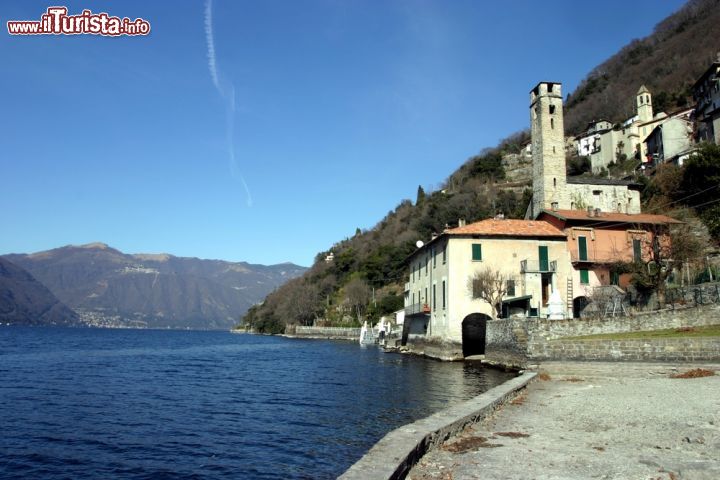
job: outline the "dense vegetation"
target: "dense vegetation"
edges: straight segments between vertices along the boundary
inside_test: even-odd
[[[374,318],[401,308],[405,270],[404,261],[414,249],[416,240],[425,240],[464,219],[471,223],[501,213],[510,218],[523,218],[531,193],[529,189],[508,188],[504,181],[503,156],[520,152],[529,139],[528,131],[510,135],[495,148],[485,150],[468,160],[435,191],[429,193],[419,186],[415,202],[404,200],[369,231],[360,231],[318,254],[312,267],[303,277],[293,280],[269,295],[262,304],[253,306],[240,324],[261,332],[274,333],[282,332],[287,324],[355,325],[363,318]],[[633,42],[593,71],[574,93],[570,94],[566,107],[566,125],[569,134],[581,130],[589,120],[600,118],[617,121],[631,115],[634,96],[639,86],[644,83],[653,91],[655,110],[667,110],[687,102],[687,88],[707,67],[719,45],[707,40],[720,38],[720,0],[692,0],[676,14],[661,22],[650,37]],[[702,198],[704,203],[717,198],[718,189],[705,191],[702,195],[690,196],[704,189],[706,184],[692,179],[707,174],[717,187],[720,178],[720,155],[711,147],[704,147],[702,154],[682,169],[660,171],[657,180],[640,179],[646,183],[644,201],[649,208],[664,212],[668,205],[695,207],[716,239],[720,236],[720,206],[714,202],[700,205],[696,201]],[[569,173],[580,174],[588,171],[587,159],[575,158],[568,163]],[[616,103],[618,99],[627,99],[627,103]],[[332,251],[333,260],[325,260]]]

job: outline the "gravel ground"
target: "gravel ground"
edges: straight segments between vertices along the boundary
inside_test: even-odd
[[[720,480],[720,365],[673,365],[613,363],[547,363],[539,370],[550,375],[550,380],[538,380],[528,387],[527,392],[491,417],[423,457],[407,477],[414,480],[507,479],[683,479]],[[687,371],[697,366],[716,371],[718,375],[704,378],[674,379],[669,375]]]

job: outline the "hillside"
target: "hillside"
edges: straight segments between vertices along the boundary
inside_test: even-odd
[[[402,292],[405,279],[404,261],[415,248],[416,241],[429,239],[434,232],[440,232],[448,225],[455,226],[461,218],[471,223],[501,213],[510,218],[523,217],[530,195],[531,168],[523,148],[529,140],[529,133],[525,130],[510,136],[494,148],[489,148],[469,159],[434,192],[425,192],[419,187],[415,201],[403,200],[369,231],[362,231],[333,245],[328,251],[319,253],[313,266],[303,277],[290,282],[267,297],[264,304],[251,308],[241,324],[265,332],[282,332],[286,323],[309,324],[319,319],[331,324],[349,325],[365,314],[376,317],[402,307]],[[692,0],[678,12],[659,23],[653,34],[644,39],[636,40],[592,71],[576,90],[569,95],[565,109],[567,134],[579,133],[592,119],[605,118],[614,122],[631,116],[635,92],[643,82],[653,91],[655,111],[669,109],[687,103],[687,89],[712,61],[720,47],[720,0]],[[661,187],[643,180],[647,187],[643,199],[657,206],[669,201],[677,202],[691,191]],[[707,211],[697,212],[708,219],[712,214]],[[681,178],[681,173],[663,178]],[[571,172],[575,166],[569,162]]]
[[[0,323],[4,323],[16,325],[48,325],[69,326],[80,325],[81,321],[76,313],[60,302],[46,287],[36,280],[26,271],[6,259],[0,257]]]
[[[653,95],[653,107],[655,112],[664,111],[668,112],[692,104],[690,88],[699,76],[720,53],[720,0],[690,0],[683,8],[657,25],[652,35],[642,39],[634,40],[609,59],[593,69],[575,91],[568,96],[565,107],[565,126],[567,135],[580,133],[590,121],[604,119],[614,123],[622,121],[634,114],[634,97],[640,85],[646,85]]]
[[[268,266],[180,257],[164,254],[150,255],[146,254],[128,255],[103,244],[96,243],[82,246],[69,246],[27,255],[12,254],[4,257],[27,270],[54,293],[60,300],[78,312],[84,322],[91,325],[166,328],[224,329],[233,325],[248,308],[284,282],[303,273],[305,268],[290,264]]]

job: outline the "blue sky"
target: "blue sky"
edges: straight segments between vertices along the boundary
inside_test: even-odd
[[[66,2],[70,15],[85,9],[149,21],[153,30],[148,37],[50,36],[9,36],[4,26],[7,20],[38,20],[47,7],[56,4],[22,0],[0,2],[3,32],[0,36],[2,111],[0,118],[0,199],[3,209],[0,233],[0,254],[39,251],[65,245],[101,241],[129,253],[149,252],[270,264],[288,261],[309,266],[315,254],[354,234],[356,228],[370,228],[403,199],[414,199],[418,184],[432,190],[469,157],[528,124],[528,92],[540,80],[560,81],[568,94],[590,70],[633,39],[649,35],[655,24],[683,5],[679,0],[580,2],[570,0],[488,2],[476,0],[324,0],[212,1],[212,29],[207,31],[205,1],[145,2]],[[209,55],[208,38],[214,43],[214,55]]]

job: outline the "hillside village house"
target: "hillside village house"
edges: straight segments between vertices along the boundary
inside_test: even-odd
[[[551,293],[557,290],[564,296],[568,278],[572,271],[565,233],[547,222],[526,220],[490,219],[446,230],[414,252],[408,259],[409,276],[405,291],[405,337],[420,336],[430,339],[435,338],[461,344],[465,355],[481,353],[484,348],[484,321],[496,316],[492,305],[473,296],[472,279],[475,273],[487,268],[498,271],[505,277],[507,290],[503,303],[507,314],[517,313],[526,316],[546,316]]]
[[[695,116],[697,123],[697,141],[708,141],[716,144],[720,144],[720,59],[711,65],[692,87],[693,97],[696,103]]]
[[[687,109],[673,115],[668,119],[656,126],[646,138],[644,142],[646,146],[647,156],[646,166],[649,167],[664,163],[673,163],[681,166],[695,150],[693,139],[693,125],[689,118],[694,109]]]
[[[623,155],[629,158],[636,157],[645,162],[647,158],[647,146],[644,141],[654,128],[668,119],[668,115],[663,112],[654,114],[652,103],[652,94],[643,84],[636,94],[635,103],[636,114],[614,128],[606,119],[590,123],[585,133],[577,137],[575,142],[578,155],[589,156],[593,173],[597,173]]]
[[[616,285],[624,289],[630,284],[630,274],[619,274],[615,267],[621,262],[641,262],[646,263],[652,260],[651,248],[655,239],[665,246],[669,241],[669,226],[680,222],[664,215],[639,214],[633,215],[589,210],[569,210],[543,211],[537,219],[549,223],[561,230],[567,235],[567,244],[573,268],[572,279],[568,287],[568,298],[572,298],[572,311],[576,318],[592,297],[594,287],[606,285]]]

